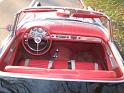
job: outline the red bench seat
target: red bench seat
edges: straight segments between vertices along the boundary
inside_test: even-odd
[[[41,75],[48,77],[57,78],[72,79],[92,79],[90,78],[94,79],[93,78],[95,79],[104,78],[102,79],[107,78],[116,78],[116,73],[113,71],[97,70],[77,70],[61,69],[50,69],[40,68],[32,67],[16,66],[6,66],[5,69],[6,72],[17,73],[26,74]]]

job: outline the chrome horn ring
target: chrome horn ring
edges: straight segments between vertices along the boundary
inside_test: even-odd
[[[23,35],[23,39],[22,42],[24,47],[27,52],[33,55],[43,55],[44,54],[49,50],[52,43],[51,37],[50,33],[46,30],[40,27],[35,27],[33,28],[32,28],[24,33]]]

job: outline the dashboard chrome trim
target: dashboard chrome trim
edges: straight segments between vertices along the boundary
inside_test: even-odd
[[[82,41],[86,41],[95,42],[99,42],[99,43],[103,41],[99,38],[95,37],[91,37],[81,36],[74,35],[70,35],[56,34],[52,34],[51,38],[52,36],[52,40],[53,39],[67,40],[74,40],[78,41],[76,40]]]

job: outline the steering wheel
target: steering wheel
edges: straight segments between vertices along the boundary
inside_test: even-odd
[[[50,33],[45,29],[40,27],[35,27],[31,28],[24,32],[22,36],[22,42],[23,46],[27,52],[33,55],[42,55],[46,53],[48,50],[49,52],[50,46],[51,48],[52,41]]]

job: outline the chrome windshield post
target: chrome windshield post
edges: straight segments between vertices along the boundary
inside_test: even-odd
[[[14,23],[13,28],[12,35],[13,37],[16,33],[17,26],[19,18],[21,12],[20,12],[16,14],[14,19]]]

